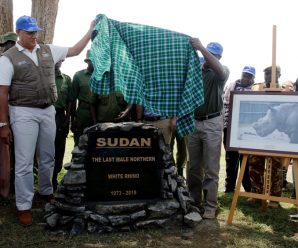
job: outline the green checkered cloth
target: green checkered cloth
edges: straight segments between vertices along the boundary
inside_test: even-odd
[[[184,136],[190,133],[194,130],[194,110],[204,102],[202,76],[200,64],[198,56],[196,52],[189,43],[189,37],[183,34],[159,28],[144,25],[129,23],[125,23],[109,19],[104,15],[97,15],[96,20],[96,25],[92,35],[92,42],[90,58],[94,66],[94,71],[89,83],[92,92],[99,94],[108,94],[115,91],[120,91],[124,95],[127,102],[133,104],[139,104],[159,116],[178,117],[177,126],[177,131],[180,136]]]

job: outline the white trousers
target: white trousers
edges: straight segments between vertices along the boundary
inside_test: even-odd
[[[13,106],[9,106],[10,118],[10,123],[13,131],[15,152],[15,185],[16,205],[18,210],[26,210],[31,208],[34,194],[33,162],[35,150],[39,159],[38,178],[38,190],[40,194],[45,195],[53,194],[53,190],[51,181],[53,172],[54,164],[55,148],[54,144],[56,128],[55,119],[55,115],[56,111],[53,105],[45,109]]]

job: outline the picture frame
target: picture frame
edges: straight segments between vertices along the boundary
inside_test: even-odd
[[[232,91],[231,94],[229,110],[229,123],[227,133],[227,150],[238,150],[253,151],[284,154],[298,154],[298,92],[284,92],[246,91]]]

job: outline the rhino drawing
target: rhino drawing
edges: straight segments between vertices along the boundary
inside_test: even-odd
[[[252,125],[256,132],[258,136],[264,137],[272,133],[273,131],[278,130],[279,132],[283,132],[288,135],[289,139],[290,139],[290,143],[298,144],[298,128],[297,130],[298,122],[298,104],[294,103],[282,103],[282,104],[269,108],[265,116],[259,119],[254,123]]]

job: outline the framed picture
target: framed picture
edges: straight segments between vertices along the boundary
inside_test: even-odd
[[[298,96],[297,92],[247,92],[235,91],[231,93],[231,97],[229,109],[229,121],[227,141],[227,150],[242,150],[288,154],[298,154]]]

